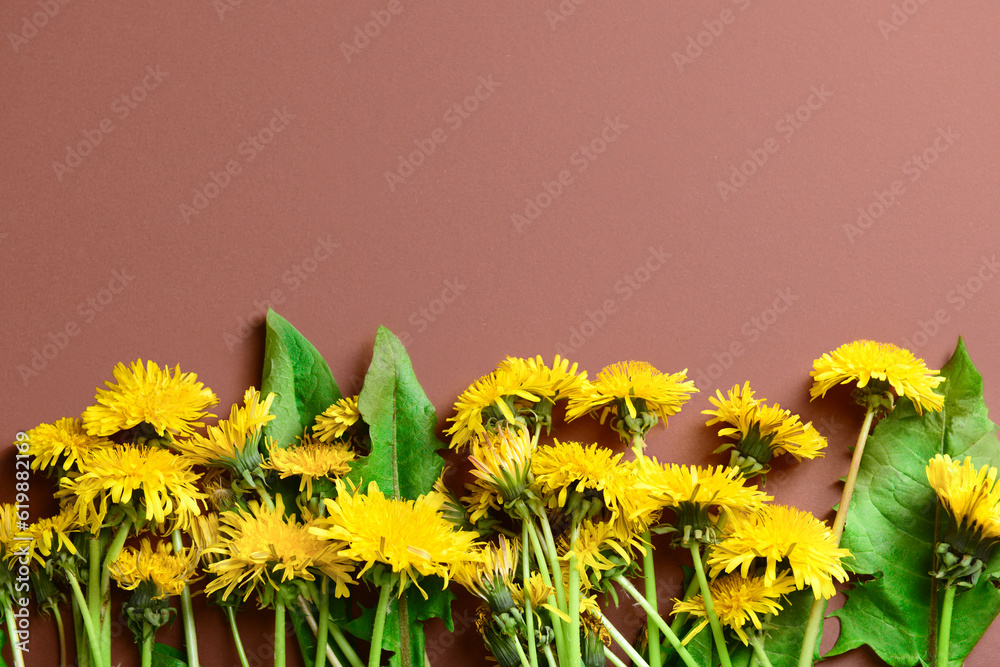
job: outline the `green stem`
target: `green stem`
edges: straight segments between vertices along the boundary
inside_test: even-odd
[[[732,667],[731,661],[719,619],[714,609],[714,604],[700,554],[700,545],[692,544],[690,548],[697,578],[701,590],[706,611],[720,659],[722,667]]]
[[[286,611],[284,602],[277,596],[275,602],[274,650],[274,667],[285,667],[286,663],[285,621]]]
[[[550,644],[547,643],[543,645],[543,651],[547,659],[549,667],[559,667],[552,652]]]
[[[538,667],[537,651],[534,627],[534,613],[531,598],[528,592],[528,583],[530,579],[530,565],[527,548],[526,548],[529,541],[527,522],[522,521],[522,552],[521,556],[522,566],[522,577],[523,589],[525,592],[524,599],[527,639],[529,647],[529,655],[531,667]],[[538,433],[538,429],[536,427],[536,437]]]
[[[659,614],[649,606],[645,599],[625,577],[621,575],[617,575],[612,579],[624,590],[635,599],[648,615],[654,618],[660,630],[671,644],[688,667],[698,667],[691,655],[681,643],[677,636],[669,627]]]
[[[651,537],[651,533],[648,529],[641,537],[647,544],[643,560],[643,572],[646,598],[651,607],[658,612],[657,587],[655,576],[655,569]],[[647,629],[649,662],[652,667],[659,667],[662,663],[660,648],[660,637],[655,622],[647,615]]]
[[[379,667],[383,638],[384,628],[389,599],[394,585],[394,581],[390,581],[382,585],[375,616],[370,653],[368,663],[369,667]]]
[[[613,653],[608,647],[604,647],[604,652],[607,660],[611,662],[616,667],[627,667],[624,662]]]
[[[233,607],[227,605],[224,608],[226,614],[233,639],[242,667],[249,667],[249,665],[242,642],[238,627],[236,622],[235,613]]]
[[[363,663],[352,646],[350,644],[339,627],[336,623],[332,623],[329,627],[330,634],[352,667],[364,667]]]
[[[190,588],[186,583],[181,593],[181,599],[180,603],[184,629],[185,642],[188,660],[188,667],[199,667],[198,646]],[[172,542],[174,553],[179,555],[183,548],[180,530],[175,529],[172,534]]]
[[[761,637],[754,633],[749,636],[749,640],[754,650],[754,657],[765,667],[773,667],[765,651]]]
[[[675,616],[670,626],[671,630],[676,634],[680,633],[689,617],[689,613],[683,611]],[[697,577],[692,577],[682,599],[686,600],[694,596],[700,587]]]
[[[600,615],[600,620],[611,636],[626,653],[636,667],[650,667],[647,663],[632,645],[602,613],[598,612]],[[692,664],[688,667],[696,667],[696,665]]]
[[[327,588],[327,580],[325,577],[322,582],[317,602],[319,609],[319,618],[317,623],[316,636],[316,653],[314,663],[315,667],[325,667],[329,619],[329,596]]]
[[[141,647],[141,667],[151,667],[152,663],[152,649],[154,641],[154,631],[148,622],[143,622],[143,639]]]
[[[120,555],[132,524],[129,518],[125,517],[117,530],[105,556],[101,576],[101,587],[103,615],[100,626],[102,655],[104,659],[104,665],[111,667],[111,618],[110,581],[111,577],[110,568]],[[197,667],[195,664],[190,667]]]
[[[937,651],[937,667],[947,667],[949,659],[950,639],[950,634],[952,622],[952,615],[955,596],[958,587],[953,584],[947,586],[946,585],[944,598],[942,606],[941,618]]]
[[[97,536],[91,535],[88,539],[88,566],[87,601],[84,606],[90,618],[91,623],[97,634],[93,637],[88,637],[88,641],[93,643],[94,662],[92,667],[103,667],[104,663],[100,658],[102,654],[100,635],[102,623],[101,551],[100,532]]]
[[[79,667],[90,667],[89,662],[89,653],[80,650],[86,641],[85,634],[82,621],[81,608],[76,596],[71,596],[71,606],[74,630],[74,645],[76,652],[76,662]]]
[[[571,533],[569,563],[569,580],[567,593],[568,611],[570,622],[568,628],[568,642],[567,653],[571,664],[578,664],[582,659],[580,635],[580,575],[577,565],[577,558],[574,550],[578,538],[580,525],[580,521],[574,518]]]
[[[244,470],[242,474],[244,480],[257,491],[267,509],[274,511],[275,507],[273,500],[263,484],[252,476],[249,471]]]
[[[851,464],[833,526],[832,531],[835,540],[838,546],[845,526],[848,509],[852,496],[864,450],[874,417],[874,410],[869,408],[866,412],[864,420],[853,454]],[[813,601],[807,623],[801,652],[799,658],[798,667],[811,667],[816,649],[816,644],[822,624],[827,603],[826,599],[820,598]]]
[[[8,638],[15,667],[24,667],[24,663],[19,641],[18,641],[16,624],[14,619],[12,603],[8,600],[4,600],[2,607]]]
[[[526,507],[522,504],[519,509],[523,523],[528,526],[528,532],[535,555],[535,559],[544,584],[556,590],[546,564],[546,554],[542,546],[530,515]],[[566,648],[565,644],[566,638],[563,621],[554,611],[550,611],[552,625],[554,633],[559,664],[564,665],[568,664],[565,657]],[[558,599],[551,594],[548,599],[548,604],[561,610],[566,608],[560,605]]]
[[[546,553],[549,559],[551,565],[552,571],[553,586],[556,594],[556,600],[558,608],[563,611],[567,610],[567,596],[563,584],[561,569],[556,546],[547,514],[543,510],[538,512],[539,520],[545,542]]]
[[[59,645],[59,661],[60,667],[67,667],[67,657],[65,631],[60,609],[58,605],[52,604],[50,611],[54,617],[57,628],[57,634]]]
[[[100,645],[97,631],[94,625],[92,616],[86,612],[88,604],[81,589],[78,581],[72,572],[66,571],[66,577],[70,584],[77,602],[81,609],[81,616],[85,629],[87,637],[87,643],[90,649],[90,656],[92,660],[92,667],[96,667],[101,664],[100,657]]]
[[[515,636],[513,643],[521,663],[521,667],[530,667],[527,657],[524,652],[519,640]]]

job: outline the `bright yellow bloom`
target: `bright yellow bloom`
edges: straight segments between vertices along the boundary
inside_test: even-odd
[[[199,477],[191,468],[190,462],[164,449],[127,445],[119,445],[94,451],[81,463],[79,475],[61,478],[60,497],[74,497],[75,508],[80,526],[88,526],[96,534],[104,523],[110,505],[133,505],[141,517],[163,528],[169,519],[174,527],[186,529],[192,517],[201,512],[197,501],[207,498],[194,486]]]
[[[568,539],[563,539],[560,544],[561,560],[568,562],[572,556],[576,556],[576,567],[581,576],[581,581],[585,584],[590,581],[587,574],[589,568],[598,579],[601,573],[631,562],[633,558],[630,552],[634,550],[645,553],[645,545],[635,536],[625,540],[620,539],[610,522],[585,520],[581,524],[577,538],[571,546]],[[624,563],[616,563],[609,558],[616,554]]]
[[[615,418],[613,424],[625,441],[631,440],[635,435],[642,436],[660,419],[666,428],[668,416],[675,415],[689,399],[691,394],[698,392],[693,382],[686,380],[686,370],[669,375],[662,373],[647,362],[630,361],[614,364],[603,369],[592,383],[587,383],[571,396],[567,407],[566,416],[568,422],[590,413],[600,413],[601,423],[611,413]]]
[[[161,368],[150,360],[144,368],[141,358],[127,367],[120,362],[112,372],[117,383],[106,382],[107,390],[97,390],[97,404],[89,407],[83,413],[84,426],[88,434],[107,437],[144,423],[149,425],[159,436],[174,435],[188,435],[197,427],[203,426],[201,419],[208,414],[205,410],[219,402],[217,396],[197,380],[195,373],[182,373],[177,365],[172,373],[168,367]]]
[[[417,579],[422,576],[435,575],[441,577],[446,588],[457,564],[475,557],[472,547],[479,534],[454,529],[452,524],[438,512],[444,498],[439,494],[422,496],[416,500],[385,498],[375,482],[369,483],[366,495],[357,490],[350,492],[339,479],[337,499],[325,499],[328,516],[317,521],[317,526],[312,529],[313,534],[324,540],[337,540],[347,543],[338,554],[361,565],[360,576],[377,564],[389,566],[399,577],[399,596],[411,581],[421,590]]]
[[[109,568],[111,575],[123,590],[135,590],[142,582],[150,582],[155,588],[154,600],[180,595],[186,585],[192,582],[197,562],[196,552],[191,549],[184,549],[180,554],[175,554],[169,542],[160,541],[154,551],[148,538],[143,538],[139,549],[125,547],[117,559]]]
[[[759,513],[734,515],[727,526],[727,537],[711,551],[707,563],[714,577],[723,571],[730,573],[738,568],[744,577],[750,576],[750,567],[759,559],[766,559],[766,569],[763,577],[764,585],[769,586],[778,579],[777,567],[790,567],[798,590],[811,587],[816,598],[829,598],[837,593],[832,579],[843,582],[848,578],[841,561],[851,555],[847,549],[838,548],[836,539],[825,523],[815,518],[812,514],[782,505],[766,505]]]
[[[466,484],[465,488],[469,495],[464,496],[460,499],[468,508],[469,520],[472,524],[476,524],[492,512],[501,510],[501,499],[492,486],[486,484],[481,480],[475,480],[474,484]]]
[[[631,475],[631,468],[621,463],[622,453],[615,454],[608,448],[595,444],[585,446],[576,442],[561,442],[556,439],[555,444],[537,449],[532,459],[532,470],[535,476],[535,485],[542,497],[547,498],[549,507],[566,507],[572,492],[578,499],[583,495],[602,498],[605,507],[614,515],[620,514],[620,493],[624,485],[618,483],[621,476]]]
[[[0,503],[0,562],[6,561],[11,562],[22,557],[27,553],[28,539],[23,529],[27,519],[21,520],[21,516],[27,517],[26,512],[20,516],[17,506],[12,503]],[[6,568],[0,567],[0,590],[6,582],[5,578],[11,575]]]
[[[358,406],[358,396],[341,398],[317,416],[313,428],[314,436],[322,442],[331,442],[341,438],[343,434],[361,418]]]
[[[709,584],[715,611],[721,623],[731,629],[745,645],[749,645],[749,637],[743,628],[750,622],[758,632],[762,630],[761,616],[776,614],[783,608],[779,602],[780,598],[795,590],[794,578],[784,573],[770,583],[766,583],[764,577],[753,577],[747,578],[738,574],[730,574],[716,579]],[[687,613],[702,619],[684,640],[685,645],[709,623],[702,594],[682,601],[676,600],[670,614]]]
[[[194,517],[187,532],[190,537],[199,559],[204,567],[221,559],[219,554],[208,550],[213,547],[219,547],[224,542],[221,530],[220,515],[216,512],[207,512]]]
[[[25,550],[28,561],[33,561],[44,567],[48,558],[55,552],[62,551],[75,555],[78,551],[73,543],[71,534],[80,530],[74,509],[71,505],[67,505],[54,517],[42,518],[28,525],[26,529],[18,532],[18,539],[13,542],[15,546]]]
[[[89,452],[97,448],[114,446],[111,442],[105,438],[88,435],[84,429],[82,420],[69,418],[58,419],[54,424],[42,424],[28,431],[28,453],[34,457],[30,466],[35,470],[44,470],[50,467],[60,467],[64,470],[69,470]]]
[[[282,479],[295,476],[300,478],[299,492],[305,491],[308,496],[314,495],[312,485],[315,480],[322,479],[333,480],[348,473],[350,469],[349,463],[356,458],[354,453],[342,443],[330,443],[318,442],[308,439],[295,446],[283,448],[272,445],[269,451],[269,460],[261,467],[278,471]]]
[[[260,446],[263,426],[276,417],[269,412],[276,394],[270,393],[262,402],[259,392],[251,386],[245,393],[243,406],[233,405],[228,419],[220,420],[216,426],[207,426],[206,435],[196,434],[190,439],[179,441],[174,445],[195,465],[226,467],[238,476],[255,471],[261,464]]]
[[[986,546],[986,551],[975,555],[982,558],[994,544],[1000,540],[1000,486],[997,482],[998,469],[987,464],[977,470],[968,456],[961,464],[947,455],[938,454],[927,464],[926,473],[930,484],[952,522],[950,539],[963,542],[972,553]]]
[[[821,456],[828,442],[813,427],[811,423],[802,424],[800,418],[777,404],[768,407],[762,399],[756,399],[747,381],[742,388],[738,385],[728,391],[725,399],[719,389],[716,397],[710,397],[709,401],[716,406],[717,410],[705,410],[701,413],[714,417],[705,423],[709,426],[722,422],[731,425],[718,431],[720,436],[733,438],[738,442],[734,445],[726,445],[723,449],[734,446],[738,452],[760,464],[764,473],[767,469],[767,464],[773,456],[789,453],[799,460]]]
[[[525,605],[525,590],[531,602],[532,608],[537,614],[539,609],[545,609],[556,614],[566,623],[570,621],[569,617],[555,605],[548,604],[548,600],[555,597],[555,588],[544,583],[539,572],[532,570],[527,586],[523,586],[515,584],[512,589],[512,594],[516,603],[523,609]]]
[[[314,534],[315,521],[300,523],[295,516],[285,516],[283,502],[279,494],[273,511],[253,501],[248,511],[242,508],[220,514],[220,531],[224,538],[222,542],[205,550],[209,554],[218,554],[222,558],[209,566],[209,570],[216,578],[206,586],[206,594],[223,589],[222,598],[227,599],[234,589],[240,588],[245,602],[256,588],[261,596],[262,604],[266,605],[282,583],[297,579],[315,581],[315,572],[322,572],[335,584],[336,597],[348,595],[347,584],[353,583],[350,575],[351,563],[336,552],[344,545],[340,542],[323,540]]]
[[[525,427],[519,428],[502,428],[495,434],[487,434],[481,439],[474,440],[469,458],[474,467],[472,473],[481,484],[490,487],[506,505],[520,498],[526,487],[534,445],[532,438]]]
[[[512,595],[513,585],[520,549],[520,544],[501,535],[497,544],[487,544],[478,553],[478,557],[457,564],[454,570],[454,580],[471,593],[494,605],[495,601],[503,599]],[[502,608],[498,613],[507,610]],[[513,604],[513,597],[509,599]]]
[[[660,464],[654,457],[644,457],[640,462],[636,487],[647,492],[650,501],[665,507],[679,508],[684,502],[721,509],[730,514],[741,512],[754,512],[773,497],[757,490],[757,486],[746,486],[738,468],[723,466],[707,467],[671,464]]]
[[[831,388],[839,384],[856,383],[856,387],[870,399],[882,396],[890,408],[894,391],[896,396],[905,396],[912,401],[918,414],[924,410],[939,411],[943,409],[943,396],[932,391],[946,379],[939,376],[940,371],[927,369],[924,361],[915,357],[910,351],[891,344],[860,340],[842,346],[814,361],[813,382],[810,392],[812,399],[823,396]]]
[[[571,364],[557,354],[551,367],[545,365],[540,354],[534,358],[527,359],[508,357],[499,364],[497,371],[499,375],[508,374],[512,378],[510,383],[528,387],[550,403],[568,397],[581,389],[587,377],[586,371],[577,373],[578,363]]]

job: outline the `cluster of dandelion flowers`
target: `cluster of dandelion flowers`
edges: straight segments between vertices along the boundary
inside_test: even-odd
[[[344,443],[326,443],[307,439],[294,446],[283,448],[272,445],[269,450],[268,461],[262,465],[263,468],[277,471],[281,478],[296,477],[300,478],[299,493],[305,491],[307,496],[313,497],[313,483],[318,480],[332,481],[346,474],[350,469],[349,463],[357,457]]]
[[[747,577],[761,569],[765,585],[770,585],[779,578],[778,567],[790,569],[797,589],[802,590],[811,586],[815,598],[831,598],[837,593],[833,581],[846,582],[847,575],[842,564],[843,559],[850,557],[850,551],[837,547],[837,541],[826,524],[807,512],[781,505],[765,505],[759,512],[734,515],[727,526],[725,539],[713,548],[707,562],[713,576],[738,570],[742,576]]]
[[[207,568],[215,578],[205,588],[207,594],[222,590],[222,598],[227,599],[234,590],[239,589],[245,602],[256,589],[263,605],[267,605],[282,583],[294,580],[315,581],[314,570],[328,576],[335,585],[336,597],[348,595],[347,585],[354,582],[350,576],[352,563],[337,552],[344,546],[339,540],[331,542],[319,538],[312,532],[316,524],[312,520],[301,524],[295,516],[286,516],[282,499],[279,495],[274,508],[270,509],[257,503],[251,503],[248,509],[240,508],[220,514],[220,530],[223,540],[205,549],[206,553],[220,556]]]
[[[1000,541],[1000,487],[997,483],[998,469],[987,464],[977,470],[969,456],[961,463],[947,455],[938,454],[930,460],[926,468],[927,477],[950,521],[949,527],[937,548],[943,559],[942,567],[937,574],[942,578],[955,578],[971,576],[974,582],[995,545]]]
[[[754,398],[754,393],[747,381],[742,388],[737,384],[723,397],[721,390],[717,390],[717,396],[708,399],[717,409],[701,411],[713,418],[706,422],[707,427],[720,422],[729,425],[719,430],[719,436],[733,439],[737,442],[724,444],[718,451],[734,447],[738,454],[733,458],[742,460],[742,467],[748,467],[751,473],[766,472],[772,456],[790,454],[800,461],[821,456],[827,442],[810,423],[803,424],[798,416],[776,404],[769,406],[762,399]]]
[[[328,443],[342,438],[349,428],[358,422],[360,418],[360,413],[358,403],[359,396],[341,398],[316,417],[313,429],[314,436],[321,442]]]
[[[243,406],[233,405],[228,419],[221,420],[215,425],[206,427],[206,435],[195,434],[192,438],[176,442],[175,446],[192,464],[210,467],[223,467],[242,477],[257,471],[262,463],[260,447],[263,426],[276,417],[269,412],[276,394],[270,393],[262,400],[259,391],[251,386],[245,393]]]
[[[202,383],[197,381],[196,373],[182,373],[177,365],[172,372],[168,367],[161,368],[151,360],[144,366],[141,359],[127,367],[120,363],[112,370],[116,383],[106,382],[107,389],[96,392],[97,404],[89,407],[83,413],[83,424],[88,434],[106,437],[144,425],[161,437],[188,435],[203,424],[200,420],[208,414],[206,409],[218,403],[216,395]]]
[[[686,370],[672,374],[663,374],[647,362],[630,361],[613,364],[600,371],[594,381],[585,383],[569,400],[566,416],[568,422],[587,414],[599,413],[602,424],[609,413],[617,419],[615,426],[623,440],[629,441],[636,436],[642,437],[660,420],[667,426],[667,418],[677,413],[697,389],[692,381],[686,379]]]
[[[191,469],[192,462],[165,449],[128,445],[117,445],[94,451],[81,462],[79,474],[62,478],[58,497],[71,497],[80,526],[89,526],[95,534],[104,523],[110,508],[117,506],[122,511],[138,513],[137,521],[144,519],[164,528],[169,519],[173,527],[186,530],[192,517],[200,513],[199,501],[208,498],[195,487],[199,475]]]
[[[906,397],[911,400],[918,414],[922,414],[923,410],[940,411],[943,407],[943,396],[934,391],[945,379],[939,376],[940,371],[928,369],[924,361],[915,357],[911,351],[886,343],[880,343],[868,340],[860,340],[843,345],[815,360],[812,373],[813,384],[810,390],[812,399],[824,396],[828,390],[839,384],[856,383],[858,401],[869,408],[881,407],[891,409],[894,403],[894,397]]]
[[[713,580],[709,586],[715,612],[722,624],[730,628],[744,645],[749,645],[749,637],[745,629],[749,623],[759,632],[763,629],[762,617],[766,619],[769,615],[776,614],[782,610],[780,599],[796,589],[794,579],[785,573],[769,583],[762,577],[746,577],[740,574],[728,574]],[[681,601],[675,599],[671,614],[688,613],[702,620],[684,640],[685,645],[709,623],[703,596],[699,594]]]
[[[412,582],[426,596],[418,581],[420,577],[434,575],[442,578],[445,588],[457,565],[474,557],[473,547],[479,533],[458,530],[438,511],[443,501],[442,496],[433,493],[413,500],[385,498],[375,482],[369,483],[366,494],[359,489],[348,490],[342,481],[338,481],[338,498],[325,500],[328,516],[317,520],[310,532],[318,538],[344,544],[338,548],[339,555],[360,566],[359,577],[373,568],[377,576],[388,567],[398,580],[398,595]],[[385,586],[386,580],[375,582]]]
[[[105,438],[88,434],[84,428],[82,419],[62,418],[51,424],[42,424],[28,431],[28,454],[33,457],[31,464],[32,469],[42,471],[50,469],[71,470],[88,453],[96,449],[113,446],[113,443]]]
[[[186,548],[180,553],[174,553],[171,545],[163,541],[159,542],[154,550],[148,538],[143,538],[139,548],[125,547],[114,563],[109,566],[110,574],[123,590],[134,590],[145,582],[151,584],[155,592],[152,597],[159,599],[180,595],[186,585],[191,582],[196,569],[197,557],[195,550]]]

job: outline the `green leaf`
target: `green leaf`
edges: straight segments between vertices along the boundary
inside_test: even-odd
[[[0,652],[3,648],[7,643],[7,639],[4,624],[0,624]],[[8,667],[3,659],[2,655],[0,655],[0,667]],[[4,613],[0,609],[0,614]]]
[[[969,358],[961,339],[953,356],[941,373],[948,379],[939,389],[945,396],[943,412],[917,415],[911,402],[901,399],[894,411],[877,425],[866,446],[842,544],[853,552],[852,569],[867,579],[849,591],[846,606],[832,614],[841,620],[841,634],[830,656],[839,654],[867,643],[892,667],[910,667],[915,664],[933,664],[931,637],[936,636],[941,595],[936,580],[928,574],[933,568],[933,548],[945,517],[939,510],[935,494],[926,477],[927,461],[940,452],[960,460],[969,455],[976,466],[998,463],[997,427],[989,420],[982,396],[982,379]],[[1000,593],[984,576],[973,590],[958,593],[955,602],[949,664],[960,665],[1000,611]],[[994,557],[986,571],[996,573],[998,560]],[[937,599],[932,614],[931,598]]]
[[[187,667],[186,654],[173,647],[159,643],[154,643],[152,650],[152,667]]]
[[[286,612],[291,622],[299,645],[300,653],[303,659],[304,664],[311,664],[315,658],[317,645],[316,636],[308,624],[305,614],[297,605],[290,605],[286,608]]]
[[[287,446],[295,443],[297,437],[313,424],[315,417],[342,397],[328,365],[313,345],[282,317],[269,308],[266,318],[265,352],[262,373],[261,393],[264,397],[270,392],[276,393],[271,412],[277,417],[264,427],[264,434],[273,439],[278,446]]]
[[[781,612],[769,621],[772,628],[768,632],[764,642],[764,648],[774,667],[794,667],[798,665],[805,633],[805,628],[814,598],[811,588],[806,590],[793,592],[787,596]],[[814,654],[814,660],[819,659],[819,647],[822,636],[821,626]],[[753,628],[747,628],[748,632]]]
[[[429,597],[425,600],[418,589],[411,585],[407,589],[402,597],[392,600],[388,611],[383,642],[383,649],[394,652],[389,661],[390,667],[424,667],[425,637],[423,630],[423,622],[432,618],[442,618],[449,632],[454,630],[451,614],[450,605],[455,596],[449,589],[442,589],[442,579],[435,577],[425,577],[419,582]]]
[[[399,339],[384,327],[380,327],[376,335],[373,357],[359,397],[359,412],[368,425],[372,443],[371,453],[354,464],[347,478],[363,487],[374,481],[387,497],[414,499],[431,491],[443,468],[444,460],[435,452],[444,446],[434,434],[437,420],[434,408],[416,379],[409,357]]]

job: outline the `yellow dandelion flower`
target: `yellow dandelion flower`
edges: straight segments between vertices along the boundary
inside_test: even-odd
[[[565,536],[560,542],[561,560],[569,562],[572,557],[576,557],[576,567],[580,574],[582,583],[590,581],[587,574],[589,569],[598,580],[602,573],[629,563],[633,560],[631,552],[633,550],[645,553],[645,545],[635,536],[623,541],[609,522],[585,520],[581,523],[576,540],[571,545]],[[621,563],[610,559],[615,556],[620,557]]]
[[[895,396],[905,396],[912,401],[918,414],[924,410],[939,411],[943,410],[943,396],[933,391],[946,379],[939,376],[940,371],[927,369],[924,361],[915,357],[910,351],[891,344],[860,340],[843,345],[814,361],[813,382],[810,392],[812,399],[824,396],[827,391],[838,384],[856,383],[859,403],[871,407],[892,408]]]
[[[28,552],[30,539],[24,532],[28,518],[26,510],[20,510],[14,503],[0,503],[0,562],[12,562],[16,559],[21,560]],[[0,589],[9,582],[10,572],[7,568],[0,567]]]
[[[188,530],[188,534],[198,555],[200,562],[206,566],[221,559],[221,555],[214,551],[208,551],[212,548],[220,546],[224,542],[221,530],[220,515],[216,512],[207,512],[194,517]]]
[[[306,439],[296,446],[285,448],[273,446],[269,449],[269,460],[261,467],[278,471],[282,479],[295,476],[300,478],[299,491],[311,497],[313,493],[313,482],[320,479],[333,480],[348,473],[350,469],[349,463],[356,458],[353,452],[342,443],[325,443]]]
[[[483,438],[474,440],[469,458],[474,467],[472,474],[484,485],[492,488],[504,504],[509,504],[520,498],[527,487],[534,442],[527,428],[501,428],[496,434],[486,434]]]
[[[30,466],[35,470],[45,470],[51,467],[69,470],[86,454],[97,448],[114,446],[109,440],[87,434],[80,419],[62,418],[51,424],[42,424],[28,431],[28,453],[34,457]]]
[[[841,560],[850,557],[850,551],[837,547],[837,541],[825,523],[815,518],[812,514],[782,505],[765,505],[760,512],[734,515],[727,527],[727,536],[711,551],[707,562],[713,577],[722,572],[730,573],[738,568],[744,577],[749,576],[751,566],[761,564],[765,566],[763,577],[765,585],[770,585],[778,579],[778,566],[790,568],[797,590],[811,587],[816,598],[829,598],[837,593],[832,579],[843,582],[848,579]]]
[[[577,442],[561,442],[557,440],[553,445],[537,448],[530,464],[535,477],[535,486],[542,497],[547,498],[549,507],[567,508],[569,512],[576,511],[578,503],[585,499],[603,499],[603,507],[616,516],[621,513],[619,493],[624,486],[617,483],[621,475],[630,475],[630,469],[621,463],[622,454],[613,452],[607,448],[596,444],[585,446]]]
[[[359,395],[340,399],[317,416],[313,428],[314,435],[319,441],[327,443],[342,438],[346,431],[360,419],[360,414],[358,406]]]
[[[140,521],[143,518],[163,528],[169,519],[173,527],[186,529],[192,517],[201,512],[197,501],[208,497],[196,489],[198,474],[191,470],[191,463],[167,450],[130,445],[119,445],[94,451],[80,464],[80,474],[62,478],[58,497],[72,497],[79,524],[90,527],[92,532],[98,532],[106,519],[110,506],[119,506],[129,510],[133,505]]]
[[[498,365],[497,374],[508,374],[511,378],[510,384],[528,387],[550,403],[571,396],[582,388],[587,376],[586,371],[578,372],[578,364],[573,364],[557,355],[552,365],[547,367],[540,354],[533,358],[523,358],[508,357]]]
[[[492,486],[488,485],[477,479],[474,483],[464,485],[468,495],[462,497],[461,501],[468,509],[470,522],[476,525],[492,512],[502,510],[501,499]]]
[[[127,367],[120,362],[112,372],[116,383],[106,382],[107,389],[96,392],[97,404],[89,407],[83,412],[83,424],[88,434],[106,437],[145,424],[161,437],[172,435],[188,435],[203,424],[200,420],[207,415],[206,409],[218,403],[216,395],[197,380],[195,373],[182,373],[177,365],[172,373],[168,367],[161,368],[150,360],[144,368],[141,358]]]
[[[189,439],[176,442],[175,446],[192,464],[210,467],[225,467],[241,478],[260,468],[262,462],[260,447],[263,426],[276,417],[269,412],[276,394],[271,393],[262,401],[259,391],[252,387],[245,392],[243,406],[233,405],[228,419],[220,420],[217,425],[207,427],[206,435],[196,434]]]
[[[419,577],[433,575],[441,577],[446,587],[457,564],[470,559],[477,533],[455,530],[450,522],[438,512],[443,500],[441,495],[422,496],[416,500],[385,498],[374,482],[370,483],[366,493],[348,491],[342,481],[338,480],[338,498],[325,500],[329,516],[319,519],[311,532],[323,540],[339,540],[347,544],[339,550],[340,555],[361,565],[359,576],[378,564],[388,566],[398,576],[400,596],[410,581],[423,593],[418,582]]]
[[[667,427],[667,418],[677,413],[689,399],[691,394],[698,392],[692,381],[686,380],[686,370],[669,375],[662,373],[647,362],[630,361],[614,364],[603,369],[592,383],[587,383],[570,397],[566,413],[567,422],[587,414],[599,412],[602,424],[609,413],[615,417],[612,424],[627,443],[637,436],[642,437],[661,419]]]
[[[785,595],[795,590],[794,578],[783,573],[770,583],[766,583],[764,577],[747,577],[737,574],[730,574],[716,579],[709,584],[715,611],[721,623],[731,629],[745,645],[749,645],[749,637],[744,629],[749,623],[758,631],[762,631],[762,618],[780,612],[783,608],[779,601]],[[702,594],[681,601],[675,599],[671,614],[687,613],[702,619],[683,641],[685,645],[709,623]]]
[[[485,545],[476,556],[457,564],[454,570],[454,580],[471,593],[487,602],[494,613],[502,613],[514,606],[513,589],[513,580],[518,562],[520,547],[519,543],[500,535],[498,543]]]
[[[731,466],[739,463],[744,472],[749,474],[766,473],[770,459],[775,455],[790,454],[798,460],[817,458],[828,443],[810,423],[803,424],[798,416],[776,404],[767,407],[763,399],[756,399],[747,381],[742,388],[738,385],[728,391],[725,399],[719,389],[716,396],[708,399],[718,409],[701,411],[711,417],[705,424],[709,426],[722,422],[730,425],[719,430],[719,436],[736,439],[736,444],[728,443],[716,451],[723,451],[731,447],[735,448]]]
[[[344,545],[340,542],[321,539],[313,532],[317,525],[313,520],[301,524],[295,516],[285,516],[283,503],[280,494],[273,510],[254,502],[248,508],[225,512],[220,515],[222,542],[204,550],[210,554],[218,554],[221,558],[209,566],[209,572],[216,577],[204,589],[210,594],[221,590],[223,599],[227,599],[236,588],[241,590],[245,602],[256,589],[261,597],[261,603],[267,606],[281,583],[297,579],[315,581],[315,572],[322,572],[335,583],[335,596],[348,596],[347,584],[354,583],[350,576],[352,564],[336,552]]]
[[[18,533],[18,537],[15,543],[21,550],[22,558],[28,561],[34,561],[44,568],[48,558],[57,552],[64,551],[69,554],[75,555],[77,550],[72,540],[72,533],[80,530],[75,511],[71,505],[66,505],[61,509],[60,513],[53,517],[42,518],[32,523]]]
[[[125,547],[117,559],[109,568],[111,575],[123,590],[134,590],[144,582],[151,583],[155,590],[153,598],[158,599],[180,595],[186,585],[192,582],[197,562],[196,552],[191,549],[185,549],[180,553],[174,553],[171,545],[165,541],[161,541],[154,550],[147,538],[143,538],[139,549]]]

